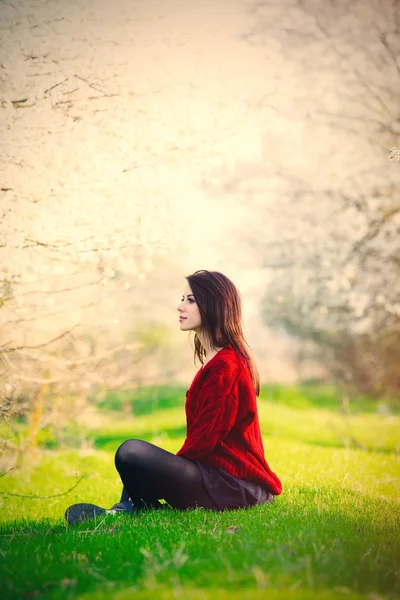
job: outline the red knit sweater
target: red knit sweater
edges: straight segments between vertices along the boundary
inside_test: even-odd
[[[186,406],[187,430],[185,442],[177,455],[192,461],[198,461],[206,466],[221,468],[238,478],[255,482],[274,494],[279,495],[282,490],[282,485],[276,474],[272,472],[265,458],[258,417],[257,402],[248,362],[239,355],[232,346],[228,345],[221,350],[205,365],[196,374],[189,389],[186,393]]]

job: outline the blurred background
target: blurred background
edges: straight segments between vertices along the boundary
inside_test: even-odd
[[[121,408],[130,411],[132,394],[149,386],[181,386],[182,401],[196,371],[190,334],[180,331],[177,309],[188,275],[198,269],[221,271],[233,281],[242,295],[244,330],[265,385],[313,383],[333,385],[341,410],[366,396],[384,410],[400,396],[400,13],[398,0],[263,0],[51,0],[43,4],[30,0],[0,2],[0,156],[0,376],[2,416],[11,428],[14,417],[23,418],[27,428],[26,447],[34,446],[40,430],[51,427],[59,436],[68,421],[95,420],[94,409],[118,391]]]

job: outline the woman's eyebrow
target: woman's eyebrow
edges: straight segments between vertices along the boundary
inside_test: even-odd
[[[192,294],[188,294],[187,297],[191,297],[190,296],[194,297],[194,295]],[[183,293],[182,296],[183,297],[184,297]]]

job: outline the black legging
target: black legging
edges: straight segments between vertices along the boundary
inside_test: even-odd
[[[115,466],[119,473],[124,486],[121,501],[125,501],[130,498],[135,506],[139,508],[146,506],[160,508],[159,499],[163,499],[172,507],[183,510],[189,508],[202,507],[207,509],[216,510],[216,505],[207,491],[199,467],[195,463],[171,453],[143,440],[131,439],[124,442],[118,449],[115,456]]]

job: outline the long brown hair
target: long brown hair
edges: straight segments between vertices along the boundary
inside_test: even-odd
[[[197,303],[201,317],[201,331],[206,333],[210,340],[212,347],[224,347],[230,344],[243,358],[247,359],[257,397],[260,392],[260,377],[249,346],[243,333],[241,295],[231,280],[220,272],[199,270],[186,277]],[[194,362],[198,358],[203,365],[206,353],[196,333],[194,339]]]

